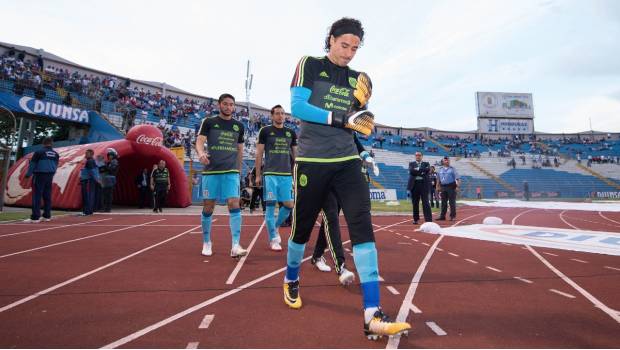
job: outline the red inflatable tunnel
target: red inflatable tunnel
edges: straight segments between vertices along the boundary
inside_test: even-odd
[[[100,154],[105,156],[108,148],[113,148],[118,152],[120,167],[114,192],[114,204],[137,206],[138,202],[138,191],[135,181],[138,174],[145,168],[152,170],[153,165],[162,160],[166,161],[166,165],[169,170],[171,179],[171,190],[168,195],[167,206],[172,207],[188,207],[191,203],[187,177],[182,165],[171,151],[164,147],[162,134],[156,127],[148,125],[141,125],[132,128],[125,137],[127,139],[64,147],[55,149],[60,155],[60,160],[58,168],[53,180],[52,191],[52,208],[57,209],[80,209],[82,206],[80,180],[80,171],[84,164],[85,153],[86,149],[93,149],[96,156]],[[30,207],[32,199],[31,179],[24,179],[32,153],[17,161],[9,170],[5,195],[5,204],[9,205]]]

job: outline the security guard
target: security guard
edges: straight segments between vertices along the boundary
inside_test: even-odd
[[[153,191],[155,200],[153,212],[162,212],[162,208],[166,201],[167,194],[171,187],[169,171],[166,167],[166,163],[164,160],[160,160],[156,169],[153,170],[151,176],[151,190]]]
[[[416,161],[409,163],[409,171],[410,175],[407,188],[410,192],[413,206],[413,214],[414,224],[418,224],[419,218],[419,205],[421,199],[422,205],[425,222],[432,222],[432,218],[431,209],[429,201],[429,193],[430,181],[429,177],[430,169],[430,163],[422,161],[422,152],[416,152],[415,157]]]
[[[440,217],[436,220],[445,220],[445,217],[447,210],[448,201],[450,205],[450,220],[453,221],[456,216],[456,193],[460,183],[460,176],[454,167],[450,166],[450,161],[448,156],[443,157],[443,166],[439,168],[438,174],[439,180],[437,187],[437,191],[439,191],[441,196],[441,212]]]
[[[51,221],[52,180],[56,172],[59,160],[59,154],[52,149],[52,138],[46,137],[43,141],[43,148],[35,151],[30,161],[28,170],[25,177],[28,178],[34,175],[32,183],[33,192],[32,201],[32,214],[30,218],[24,221],[36,223],[40,222],[41,218],[40,205],[43,198],[44,208],[43,217],[44,221]]]

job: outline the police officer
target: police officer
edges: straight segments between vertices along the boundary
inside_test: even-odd
[[[113,191],[116,184],[116,176],[118,172],[119,166],[118,158],[118,154],[114,148],[108,148],[107,156],[107,160],[105,166],[103,170],[102,179],[102,189],[103,211],[110,213],[113,199]]]
[[[422,201],[422,204],[425,222],[432,222],[431,208],[429,202],[429,194],[430,180],[429,176],[430,170],[430,163],[422,161],[422,153],[418,151],[415,154],[416,161],[409,163],[409,172],[410,174],[407,188],[410,192],[413,206],[413,214],[414,224],[418,224],[419,218],[419,202]]]
[[[94,152],[91,148],[85,151],[85,161],[84,165],[80,171],[80,179],[82,198],[82,204],[83,208],[82,213],[78,214],[82,216],[92,215],[95,204],[95,187],[96,183],[101,181],[99,171],[93,156]]]
[[[28,170],[25,177],[29,178],[34,175],[32,183],[33,190],[32,203],[32,214],[30,218],[24,221],[37,223],[41,221],[40,207],[42,198],[44,202],[44,206],[43,221],[51,221],[51,201],[52,181],[58,165],[59,159],[58,153],[52,149],[52,138],[46,137],[43,141],[43,146],[40,150],[35,151],[30,161]]]
[[[446,220],[447,205],[450,204],[450,220],[453,221],[456,216],[456,193],[460,183],[460,176],[454,167],[450,166],[450,161],[448,156],[443,157],[443,164],[439,169],[438,173],[439,181],[437,187],[437,191],[439,191],[441,196],[441,212],[440,217],[436,220]]]
[[[162,212],[162,208],[166,201],[167,194],[171,187],[169,171],[166,167],[166,163],[164,160],[160,160],[156,169],[154,169],[151,175],[151,190],[153,191],[155,200],[153,212]]]

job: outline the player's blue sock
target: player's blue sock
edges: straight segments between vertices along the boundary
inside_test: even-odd
[[[240,240],[240,233],[241,229],[242,219],[241,213],[239,208],[234,209],[229,209],[229,223],[231,232],[232,240],[232,246],[239,244]]]
[[[280,227],[280,226],[288,217],[291,211],[291,209],[285,206],[280,206],[276,223],[276,227]]]
[[[289,239],[288,243],[287,262],[287,267],[285,279],[285,282],[294,281],[298,280],[299,276],[299,271],[305,248],[305,244],[298,244]]]
[[[363,297],[364,309],[380,306],[379,279],[377,251],[376,252],[375,242],[368,242],[353,246],[353,257],[360,280]]]
[[[201,223],[203,235],[203,241],[206,243],[211,241],[210,235],[211,231],[212,215],[212,213],[207,213],[203,211],[201,217]]]
[[[275,238],[276,234],[275,213],[275,202],[271,201],[267,201],[269,202],[266,202],[266,208],[265,219],[268,233],[268,237],[270,241]]]

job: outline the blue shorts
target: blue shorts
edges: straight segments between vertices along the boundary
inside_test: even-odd
[[[214,174],[204,175],[202,176],[201,189],[201,200],[215,200],[219,202],[223,202],[230,198],[240,198],[240,186],[239,173],[234,173]]]
[[[264,175],[264,190],[263,194],[265,201],[273,201],[282,202],[293,201],[292,175]]]

